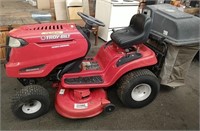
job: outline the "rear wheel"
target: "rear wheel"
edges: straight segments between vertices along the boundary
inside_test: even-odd
[[[159,92],[160,86],[158,79],[150,70],[146,69],[142,69],[138,70],[130,72],[122,77],[119,82],[118,85],[118,95],[123,104],[130,107],[137,108],[143,107],[147,105],[153,101]]]
[[[47,90],[41,86],[37,85],[30,85],[23,87],[21,90],[16,93],[12,100],[12,105],[11,107],[13,112],[18,118],[25,119],[33,119],[38,117],[48,112],[49,111],[50,103],[49,94]]]

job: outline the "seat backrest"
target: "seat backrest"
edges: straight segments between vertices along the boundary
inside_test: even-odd
[[[131,19],[130,24],[129,26],[130,26],[135,30],[139,32],[143,32],[145,28],[149,28],[145,26],[148,26],[148,24],[149,26],[148,21],[151,22],[150,18],[143,14],[138,14],[134,15]]]
[[[150,32],[151,26],[152,21],[150,17],[149,17],[144,14],[138,14],[134,15],[131,19],[130,24],[129,26],[131,27],[136,31],[140,33],[144,33],[144,39],[148,39],[147,38]]]
[[[128,48],[134,45],[140,44],[146,42],[148,38],[150,32],[151,26],[152,21],[151,18],[143,14],[137,14],[133,16],[130,22],[130,24],[129,26],[119,30],[115,31],[111,34],[111,37],[112,41],[116,43],[119,47],[124,48]]]

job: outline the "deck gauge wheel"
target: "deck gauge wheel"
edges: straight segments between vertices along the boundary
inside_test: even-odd
[[[115,109],[115,105],[111,103],[109,104],[108,104],[104,107],[104,111],[107,113],[110,113],[114,111]]]

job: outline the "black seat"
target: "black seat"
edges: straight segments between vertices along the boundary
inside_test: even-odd
[[[151,18],[143,14],[137,14],[133,16],[128,27],[115,31],[111,34],[111,38],[119,47],[124,48],[128,48],[134,45],[139,44],[145,42],[148,38],[150,31],[151,23]]]

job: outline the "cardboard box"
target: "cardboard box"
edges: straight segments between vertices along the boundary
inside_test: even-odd
[[[69,7],[67,8],[68,12],[69,20],[72,20],[81,19],[79,15],[78,16],[77,12],[83,12],[83,7]]]
[[[40,9],[50,9],[50,1],[48,0],[37,0],[37,8]]]
[[[199,14],[200,12],[199,8],[186,8],[185,7],[184,12],[195,15],[195,14]]]

